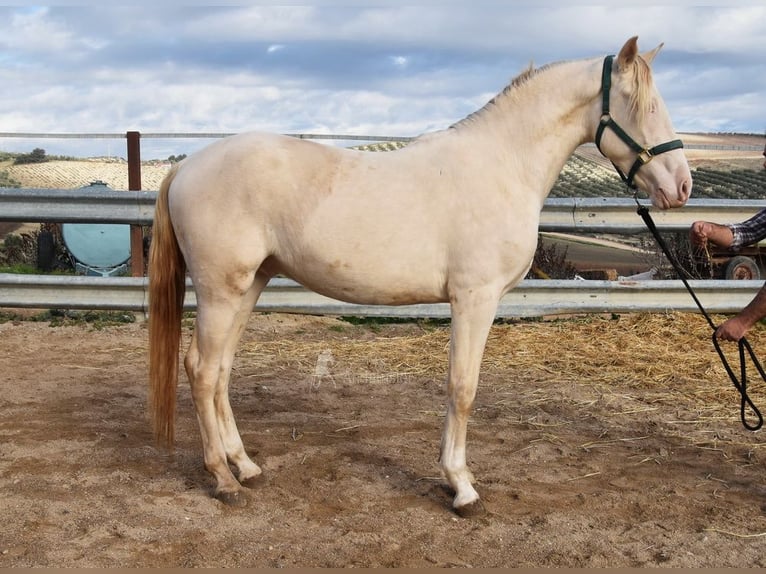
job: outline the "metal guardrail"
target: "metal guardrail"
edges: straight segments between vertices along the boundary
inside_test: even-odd
[[[673,280],[633,281],[525,280],[501,299],[497,313],[498,318],[514,318],[577,313],[699,311],[681,282]],[[0,274],[0,307],[123,310],[146,313],[148,309],[148,278],[110,278],[74,276]],[[325,315],[446,318],[451,315],[447,303],[394,306],[373,306],[345,303],[309,291],[291,280],[275,278],[268,285],[254,309],[261,311]],[[736,313],[748,303],[762,286],[762,281],[693,280],[690,284],[704,307],[711,313]],[[187,281],[184,309],[196,310],[196,297],[191,282]]]
[[[152,223],[156,191],[125,191],[81,189],[70,190],[27,188],[0,188],[0,221],[37,222],[120,223],[147,225]],[[549,198],[545,201],[540,220],[540,232],[580,232],[628,234],[646,231],[643,221],[636,213],[636,202],[631,198]],[[686,231],[693,221],[700,219],[728,222],[742,221],[766,206],[765,200],[746,200],[690,199],[685,207],[668,211],[652,210],[653,217],[659,229],[667,231]]]
[[[143,225],[150,225],[153,220],[157,191],[122,191],[88,188],[67,190],[59,189],[19,188],[0,188],[0,221],[35,223],[39,222],[64,223],[117,223]]]
[[[646,226],[637,212],[637,204],[633,198],[549,198],[545,201],[541,215],[539,230],[543,232],[568,232],[630,234],[646,232]],[[710,220],[722,223],[732,223],[745,220],[766,207],[766,200],[743,200],[737,201],[714,199],[690,199],[683,208],[664,210],[652,209],[652,216],[658,229],[669,232],[688,231],[692,223],[697,220]]]
[[[526,280],[502,299],[498,309],[498,317],[528,317],[569,313],[655,311],[673,310],[696,311],[695,305],[680,281],[552,281]],[[152,224],[156,191],[22,189],[0,189],[0,221]],[[147,312],[148,281],[141,277],[96,277],[0,274],[0,307],[125,310]],[[636,202],[630,198],[548,198],[541,213],[540,232],[593,232],[626,234],[646,231],[643,222],[636,212]],[[428,317],[449,317],[449,305],[367,306],[348,304],[318,295],[289,280],[273,279],[255,308],[264,311],[341,315]],[[704,219],[726,222],[742,221],[766,206],[766,201],[692,200],[682,209],[652,212],[657,225],[662,231],[686,231],[693,220]],[[762,285],[762,281],[727,281],[702,280],[690,282],[703,305],[712,312],[731,313],[745,307]],[[196,309],[196,300],[192,284],[187,282],[186,309]]]

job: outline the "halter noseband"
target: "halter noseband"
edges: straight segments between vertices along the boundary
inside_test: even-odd
[[[602,73],[602,114],[595,138],[596,145],[600,152],[606,157],[600,145],[603,134],[607,127],[611,128],[618,137],[633,150],[638,154],[627,176],[613,161],[613,165],[624,182],[632,189],[638,189],[633,180],[640,167],[650,162],[654,156],[672,150],[683,148],[682,140],[677,139],[648,148],[641,146],[618,125],[610,115],[609,101],[610,97],[612,63],[615,56],[611,55],[605,58]]]

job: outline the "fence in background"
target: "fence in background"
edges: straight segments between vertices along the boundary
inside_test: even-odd
[[[182,134],[128,132],[124,134],[64,134],[0,133],[0,137],[53,138],[126,138],[127,144],[129,191],[110,190],[0,189],[0,221],[41,222],[126,223],[131,225],[133,277],[96,277],[0,274],[0,307],[95,309],[120,309],[145,312],[147,308],[147,279],[141,276],[144,265],[141,226],[152,224],[156,190],[141,191],[140,138],[217,138],[231,135],[226,133]],[[498,317],[526,317],[567,313],[603,312],[664,311],[671,310],[696,311],[696,307],[680,281],[552,281],[526,280],[502,299],[498,311]],[[548,198],[541,213],[540,232],[633,234],[645,231],[643,222],[637,214],[635,200],[626,198]],[[450,308],[445,304],[392,307],[352,305],[333,300],[308,291],[288,280],[274,279],[268,286],[256,308],[262,310],[322,314],[382,316],[447,317]],[[741,221],[766,206],[766,201],[692,200],[683,209],[653,212],[659,230],[667,232],[686,231],[693,220],[704,219],[725,222]],[[736,312],[749,302],[762,285],[762,281],[725,281],[706,280],[691,282],[701,301],[712,312]],[[357,141],[401,141],[409,139],[400,137],[306,134],[289,134],[304,139],[323,139]],[[187,284],[186,309],[195,309],[196,302],[191,284]]]
[[[696,312],[697,308],[681,282],[676,280],[632,281],[525,280],[501,299],[496,316],[502,318],[533,317],[565,314],[688,311]],[[35,308],[123,310],[146,313],[148,309],[148,278],[0,274],[0,308]],[[269,283],[255,309],[261,311],[327,315],[379,317],[418,317],[449,318],[449,304],[429,304],[394,306],[357,305],[334,300],[307,290],[291,280],[276,278]],[[730,313],[738,311],[752,299],[762,285],[762,281],[695,280],[690,282],[702,304],[711,313]],[[185,310],[196,310],[196,298],[190,281],[186,283]]]
[[[152,225],[157,191],[122,191],[97,188],[58,189],[22,188],[0,188],[0,221],[22,222],[121,223],[136,225]],[[643,221],[636,213],[637,207],[636,201],[629,197],[605,197],[601,198],[549,198],[545,200],[540,221],[541,232],[632,234],[646,231]],[[653,210],[652,215],[659,229],[666,232],[687,231],[694,220],[701,219],[728,222],[742,221],[766,206],[765,200],[691,199],[684,208],[663,211]]]
[[[697,310],[680,281],[637,281],[527,280],[502,299],[498,312],[498,317],[527,317],[568,313]],[[85,188],[73,190],[27,189],[0,189],[0,221],[110,223],[128,223],[138,227],[152,223],[156,191],[121,191]],[[145,277],[97,277],[0,274],[0,307],[146,310],[148,285]],[[572,233],[637,233],[645,230],[632,198],[555,198],[546,200],[541,216],[540,231]],[[392,307],[352,305],[326,298],[311,292],[288,280],[275,279],[268,286],[257,306],[260,310],[317,314],[376,316],[443,317],[450,315],[446,304]],[[682,210],[658,211],[653,215],[659,228],[665,231],[686,231],[693,220],[740,221],[766,206],[766,201],[692,200]],[[712,312],[734,312],[746,305],[761,286],[761,281],[726,281],[703,280],[691,282],[701,301]],[[186,309],[195,309],[196,303],[192,285],[187,284]]]

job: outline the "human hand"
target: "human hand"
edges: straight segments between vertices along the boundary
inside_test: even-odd
[[[738,317],[734,317],[727,320],[717,328],[715,334],[716,338],[726,341],[739,341],[744,336],[748,329],[747,324]]]
[[[729,226],[705,221],[696,221],[691,225],[690,232],[690,239],[693,245],[700,247],[705,247],[709,241],[723,248],[730,247],[734,239],[733,232]]]
[[[704,247],[707,243],[714,230],[714,224],[704,221],[696,221],[691,225],[690,232],[690,239],[692,244],[699,247]]]

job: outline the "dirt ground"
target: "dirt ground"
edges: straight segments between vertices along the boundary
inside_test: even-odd
[[[444,408],[448,325],[422,323],[353,325],[335,318],[254,314],[246,331],[233,375],[232,402],[246,446],[265,471],[266,480],[243,509],[228,508],[208,495],[213,483],[202,467],[200,440],[185,377],[180,381],[176,449],[172,454],[154,447],[145,413],[147,326],[144,322],[101,328],[10,320],[0,326],[0,567],[486,566],[565,566],[766,567],[766,477],[762,434],[745,431],[739,423],[737,397],[710,348],[703,320],[696,315],[633,315],[503,323],[492,329],[469,435],[468,459],[487,509],[485,515],[464,520],[450,510],[451,494],[440,476],[437,459]],[[766,348],[766,334],[750,339],[755,349]]]

